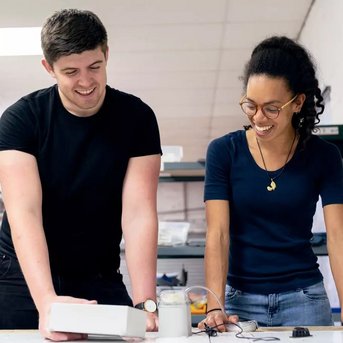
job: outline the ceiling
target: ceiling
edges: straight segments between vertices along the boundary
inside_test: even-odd
[[[239,77],[254,45],[266,37],[275,34],[285,35],[296,39],[300,33],[312,4],[313,0],[97,0],[65,0],[57,1],[35,0],[1,0],[0,27],[32,27],[41,26],[45,19],[55,11],[64,8],[76,8],[92,10],[99,16],[108,30],[110,53],[108,68],[108,82],[112,87],[137,95],[151,106],[156,114],[160,129],[162,145],[183,145],[183,161],[196,161],[205,157],[207,146],[210,140],[229,131],[241,128],[247,122],[238,105],[242,90],[242,85]],[[0,57],[0,74],[2,78],[0,85],[0,108],[1,112],[21,96],[37,89],[51,85],[53,81],[40,64],[40,56]]]

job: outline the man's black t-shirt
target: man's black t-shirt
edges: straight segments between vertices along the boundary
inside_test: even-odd
[[[0,150],[18,150],[34,155],[37,161],[42,187],[43,202],[42,206],[43,224],[48,245],[52,272],[64,275],[85,275],[102,272],[109,272],[118,269],[120,263],[119,246],[122,236],[121,222],[122,202],[122,188],[129,158],[161,153],[159,131],[154,113],[148,106],[135,96],[118,91],[107,86],[104,104],[97,114],[89,117],[78,117],[69,113],[63,106],[56,86],[35,92],[24,97],[6,110],[0,119]],[[0,233],[0,252],[15,256],[8,220],[5,212]]]

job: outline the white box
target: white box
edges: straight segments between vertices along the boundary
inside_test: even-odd
[[[144,311],[127,306],[115,305],[78,304],[64,303],[54,303],[51,307],[48,329],[52,331],[82,333],[100,335],[115,335],[129,337],[145,337],[146,323],[146,314]]]
[[[158,245],[185,245],[187,241],[188,234],[190,226],[190,222],[163,221],[159,221],[158,241]]]
[[[183,156],[183,148],[182,146],[172,145],[162,145],[161,147],[163,154],[161,158],[162,161],[165,162],[179,162],[182,160]]]

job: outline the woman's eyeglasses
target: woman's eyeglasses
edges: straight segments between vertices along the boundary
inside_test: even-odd
[[[244,95],[241,99],[239,103],[243,112],[249,117],[253,117],[257,112],[260,107],[262,109],[261,110],[265,117],[269,118],[270,119],[276,119],[278,116],[281,110],[290,104],[295,100],[298,95],[297,93],[293,98],[286,103],[280,107],[273,105],[266,104],[261,106],[254,103],[250,101],[246,100],[246,95]]]

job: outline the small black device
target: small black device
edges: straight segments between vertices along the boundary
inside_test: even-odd
[[[302,327],[295,327],[293,330],[291,338],[307,337],[311,336],[311,335],[308,328]]]

